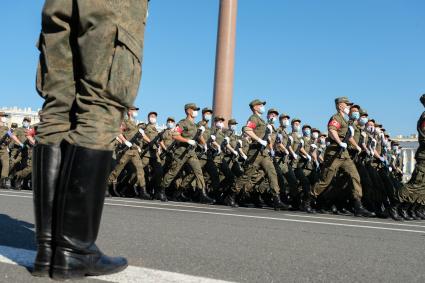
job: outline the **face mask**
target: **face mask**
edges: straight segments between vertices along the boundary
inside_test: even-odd
[[[319,135],[317,132],[314,132],[312,135],[312,136],[314,139],[318,139]]]
[[[217,128],[222,129],[224,127],[224,123],[222,122],[217,122],[216,125]]]
[[[23,122],[23,127],[25,128],[29,128],[29,123],[27,122]]]
[[[196,118],[198,115],[198,111],[194,110],[192,113],[192,117]]]
[[[293,131],[296,132],[300,132],[301,130],[301,126],[293,126]]]
[[[132,112],[132,117],[135,118],[138,116],[138,112]]]
[[[173,122],[168,122],[167,124],[167,128],[170,129],[174,129],[175,125]]]
[[[156,124],[157,120],[157,118],[152,118],[154,117],[150,118],[149,117],[149,122],[152,124]]]
[[[374,133],[375,129],[374,126],[369,126],[368,125],[367,130],[369,133]]]
[[[350,111],[350,108],[349,107],[345,107],[343,111],[346,115],[349,115]]]
[[[321,139],[320,142],[322,145],[326,145],[326,140],[325,139]]]
[[[265,113],[265,107],[263,104],[258,110],[259,113],[261,114]]]
[[[287,128],[290,124],[289,120],[285,119],[287,120],[284,120],[281,122],[282,126],[286,128],[286,126]]]
[[[211,120],[212,116],[211,114],[205,114],[204,116],[204,120],[209,121]]]
[[[354,120],[358,120],[360,117],[360,113],[358,112],[355,112],[351,113],[351,119]]]
[[[274,124],[276,120],[276,117],[270,117],[269,119],[269,123],[273,123]]]
[[[363,117],[359,119],[359,124],[362,126],[366,125],[367,121],[368,123],[368,118]]]
[[[311,136],[311,130],[309,129],[305,129],[303,132],[304,136],[309,137]]]
[[[230,129],[233,131],[236,131],[237,130],[237,126],[235,125],[230,125]]]

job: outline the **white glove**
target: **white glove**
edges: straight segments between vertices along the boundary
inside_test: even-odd
[[[267,129],[268,128],[270,132],[273,132],[273,128],[272,125],[267,125]]]
[[[244,154],[240,156],[245,160],[247,160],[247,156]]]
[[[208,149],[208,145],[206,143],[204,146],[204,153],[207,153]]]
[[[292,136],[289,136],[289,140],[290,140],[292,144],[294,140]]]
[[[380,159],[380,161],[384,163],[386,160],[385,158],[381,156],[379,159]]]
[[[311,148],[316,150],[317,149],[317,145],[316,144],[312,144],[311,147]]]
[[[210,137],[212,141],[216,141],[216,136],[215,135],[211,135]]]
[[[237,151],[233,150],[233,152],[232,152],[235,156],[236,157],[240,156],[239,155]]]
[[[294,154],[292,155],[294,160],[298,160],[298,155],[296,153],[292,153]]]
[[[221,147],[218,147],[217,149],[217,153],[219,156],[222,152]]]
[[[128,141],[125,141],[125,145],[130,148],[132,147],[132,143]]]
[[[301,139],[300,142],[302,145],[303,147],[305,143],[303,139]]]
[[[141,135],[144,135],[145,133],[143,129],[142,128],[138,128],[140,129],[138,130]]]
[[[196,141],[190,139],[190,140],[187,141],[188,144],[192,146],[195,146],[196,145]]]
[[[223,138],[225,139],[227,143],[230,143],[230,138],[228,137]]]
[[[270,155],[271,157],[275,157],[275,152],[272,148],[270,151]]]
[[[306,157],[307,158],[310,163],[312,159],[312,158],[308,153]]]
[[[349,126],[349,129],[351,133],[351,136],[354,136],[355,132],[355,130],[353,126]]]
[[[360,153],[362,152],[362,148],[359,146],[357,146],[357,150],[359,154]]]
[[[143,152],[142,151],[140,147],[138,146],[136,146],[139,153]]]
[[[278,134],[277,136],[280,140],[281,142],[283,139],[283,135],[282,134]]]
[[[203,132],[205,132],[205,128],[206,127],[203,126],[199,127],[199,131],[200,130]]]
[[[341,148],[346,149],[348,145],[346,144],[348,143],[341,142],[339,145]]]
[[[267,141],[261,139],[257,141],[259,142],[257,143],[259,143],[263,146],[265,146],[263,147],[267,146],[268,142],[267,144]]]

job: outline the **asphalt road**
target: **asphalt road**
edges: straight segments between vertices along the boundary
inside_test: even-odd
[[[277,212],[266,209],[243,208],[233,209],[227,207],[182,203],[165,203],[114,198],[106,201],[98,244],[106,254],[127,256],[132,267],[121,275],[85,280],[80,282],[206,282],[210,279],[238,282],[425,282],[425,221],[417,221],[398,223],[388,220],[372,219],[325,215],[309,215],[301,213]],[[44,282],[44,280],[33,280],[26,267],[30,265],[35,250],[32,199],[32,193],[0,190],[0,282]]]

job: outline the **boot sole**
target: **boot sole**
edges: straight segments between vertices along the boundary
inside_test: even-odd
[[[79,271],[74,270],[55,268],[52,269],[51,275],[52,279],[56,280],[61,281],[76,279],[81,279],[86,277],[95,276],[99,276],[115,274],[121,272],[127,268],[128,266],[128,262],[127,264],[106,272],[90,272],[87,270],[77,270]]]
[[[49,277],[50,270],[50,266],[48,266],[34,265],[34,267],[31,273],[33,277]]]

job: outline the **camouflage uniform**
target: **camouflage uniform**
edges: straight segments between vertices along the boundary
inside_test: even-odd
[[[42,30],[38,44],[41,53],[37,73],[37,90],[44,99],[42,119],[39,126],[37,138],[41,144],[58,145],[64,138],[71,144],[91,149],[112,150],[113,142],[119,132],[119,127],[126,109],[132,106],[137,94],[140,80],[143,43],[148,1],[143,0],[46,0],[43,10]]]
[[[8,127],[4,126],[0,126],[0,137],[3,141],[3,142],[0,146],[0,152],[1,172],[1,179],[3,179],[8,178],[9,174],[9,154],[8,145],[10,141],[10,139],[8,135],[9,129]]]

